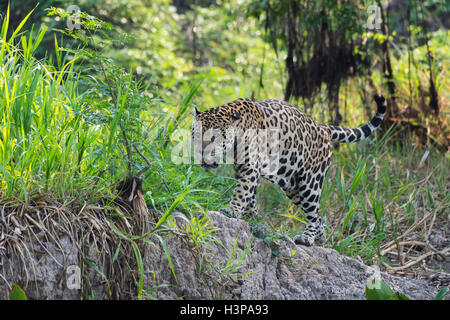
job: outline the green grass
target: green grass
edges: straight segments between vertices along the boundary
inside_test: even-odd
[[[179,125],[183,123],[192,99],[202,82],[192,84],[179,106],[171,106],[158,97],[148,98],[145,94],[145,87],[133,78],[132,73],[120,68],[98,53],[83,49],[76,51],[62,48],[55,39],[57,61],[34,59],[33,54],[46,31],[44,27],[34,40],[32,32],[21,34],[17,31],[7,40],[8,19],[5,18],[1,32],[3,38],[0,57],[2,63],[0,78],[0,175],[0,195],[27,203],[34,195],[44,192],[62,198],[74,196],[94,200],[110,194],[111,185],[125,176],[136,174],[148,164],[132,148],[138,148],[153,169],[144,172],[146,199],[151,207],[165,212],[182,193],[185,208],[208,206],[215,184],[211,175],[194,166],[173,164],[170,156],[173,145],[170,138]],[[99,71],[97,78],[82,72],[83,66],[76,63],[93,58],[91,71]]]

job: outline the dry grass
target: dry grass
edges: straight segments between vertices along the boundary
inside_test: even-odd
[[[442,204],[432,210],[424,210],[423,217],[410,226],[401,223],[400,219],[396,222],[400,226],[398,235],[395,239],[385,243],[381,247],[381,256],[387,258],[388,263],[384,260],[380,260],[387,272],[402,275],[408,275],[421,278],[432,279],[436,274],[440,275],[441,282],[436,284],[440,287],[448,286],[450,281],[450,274],[448,270],[448,260],[450,248],[448,245],[448,205]],[[437,218],[438,214],[442,217]]]
[[[138,267],[133,247],[133,241],[123,241],[127,235],[134,235],[133,239],[137,240],[149,232],[149,226],[155,223],[147,220],[150,215],[142,195],[139,182],[135,179],[130,179],[124,182],[121,186],[131,187],[131,192],[127,194],[125,189],[118,193],[121,195],[113,199],[103,199],[102,203],[96,204],[85,203],[80,207],[78,199],[59,201],[45,195],[37,196],[28,203],[18,205],[5,199],[0,199],[0,257],[5,258],[10,261],[17,261],[20,271],[16,279],[25,279],[23,285],[27,288],[29,279],[35,278],[36,273],[35,264],[41,256],[47,255],[53,259],[56,264],[61,264],[47,247],[51,242],[63,255],[66,262],[66,249],[61,241],[62,237],[68,237],[79,253],[79,263],[82,270],[94,269],[104,280],[108,288],[105,298],[113,299],[136,298],[136,283],[133,279],[140,278],[137,272]],[[86,284],[83,288],[83,296],[88,297],[92,296],[91,288]],[[11,287],[11,279],[7,279],[2,274],[1,278]],[[142,241],[136,241],[138,248],[142,249]],[[10,274],[15,274],[11,268]]]

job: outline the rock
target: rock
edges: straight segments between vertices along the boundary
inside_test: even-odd
[[[245,221],[227,217],[217,212],[207,212],[211,224],[219,229],[214,236],[222,243],[203,247],[203,252],[196,252],[182,239],[174,237],[165,240],[172,259],[177,280],[175,280],[163,251],[157,247],[150,248],[144,259],[145,266],[156,273],[156,283],[168,285],[153,291],[156,298],[167,299],[183,298],[190,299],[230,298],[235,299],[365,299],[365,284],[376,273],[376,269],[365,265],[360,261],[341,255],[331,248],[298,246],[290,241],[282,241],[278,249],[278,253],[261,239],[253,237],[249,226]],[[381,272],[378,276],[395,291],[401,292],[414,299],[430,299],[437,293],[437,289],[420,280],[403,277],[397,277]],[[219,272],[230,258],[236,262],[245,254],[245,258],[233,278]],[[146,287],[150,287],[153,275],[146,278]],[[202,272],[198,272],[200,262],[203,263]],[[248,253],[243,253],[250,245],[252,249]],[[236,241],[236,253],[232,256]]]
[[[44,241],[40,244],[35,243],[31,244],[29,242],[22,258],[16,255],[0,256],[0,300],[8,299],[9,289],[13,283],[18,283],[24,289],[28,299],[79,299],[81,294],[76,290],[68,289],[64,282],[65,280],[65,271],[68,265],[78,265],[78,250],[73,244],[69,237],[65,236],[59,239],[59,246],[56,246],[54,241]],[[8,285],[4,282],[8,280]]]
[[[227,217],[217,212],[208,212],[207,216],[210,220],[209,226],[217,228],[211,237],[203,239],[209,244],[200,242],[196,245],[186,233],[160,234],[169,253],[173,268],[172,272],[168,257],[159,239],[153,235],[149,239],[154,243],[140,242],[144,271],[144,298],[171,299],[365,299],[365,287],[367,280],[375,274],[376,270],[355,259],[340,255],[337,251],[329,248],[296,246],[292,241],[279,240],[279,244],[269,243],[253,236],[249,226],[245,221]],[[30,299],[81,299],[81,290],[67,288],[67,267],[71,265],[80,266],[80,246],[74,244],[70,236],[60,236],[57,246],[49,236],[46,242],[27,244],[28,251],[21,260],[16,256],[0,255],[0,299],[7,299],[10,286],[15,282],[23,288]],[[101,259],[99,254],[104,248],[92,248],[88,252],[88,259],[100,268],[102,273],[89,267],[83,272],[89,279],[91,297],[96,299],[109,298],[129,299],[135,297],[136,289],[131,278],[117,279],[111,276],[107,286],[105,280],[101,274],[108,275],[111,269],[110,260]],[[399,291],[414,299],[431,299],[439,290],[423,281],[404,277],[396,277],[382,272],[377,275],[394,290]],[[185,219],[175,218],[180,230],[185,230]],[[134,256],[126,256],[132,266]],[[115,252],[110,247],[108,252]],[[126,264],[121,264],[126,270]],[[110,294],[112,287],[114,294]]]

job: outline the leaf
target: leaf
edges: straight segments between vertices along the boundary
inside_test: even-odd
[[[376,279],[370,279],[366,285],[365,292],[365,293],[367,300],[392,300],[394,294],[388,285],[384,282],[380,280]]]
[[[21,287],[15,283],[13,283],[9,296],[9,300],[27,300],[25,293]]]
[[[37,38],[34,44],[33,43],[33,47],[32,51],[35,51],[41,42],[48,28],[47,26],[43,25],[40,30]]]
[[[296,220],[301,223],[306,224],[306,221],[302,219],[295,215],[289,214],[280,214],[280,215],[288,218],[292,218],[292,219]]]
[[[182,201],[188,192],[188,190],[186,190],[180,194],[173,202],[171,206],[169,208],[158,221],[153,230],[157,230],[159,226],[163,224],[169,217],[171,215],[172,211],[176,209],[176,208]]]
[[[274,249],[276,250],[272,250],[272,255],[276,257],[280,257],[281,255],[281,251],[278,249]]]
[[[173,265],[172,261],[171,256],[164,241],[162,237],[156,234],[155,236],[158,238],[168,260],[170,268],[174,277],[176,282],[178,283],[178,282]]]
[[[356,172],[356,173],[352,182],[350,189],[351,194],[353,194],[357,187],[360,183],[362,178],[364,175],[366,171],[366,161],[364,161],[362,167],[358,161],[358,166]]]
[[[139,274],[138,293],[138,300],[142,300],[143,287],[144,283],[144,270],[142,256],[139,249],[138,245],[133,241],[131,241],[132,246],[136,259]]]
[[[30,11],[27,15],[20,23],[15,29],[15,30],[12,35],[8,41],[8,43],[13,43],[13,41],[16,36],[28,19],[35,9],[36,9],[37,5],[36,6],[36,7]],[[8,16],[9,14],[9,3],[8,5]]]
[[[119,243],[116,249],[112,260],[112,264],[115,264],[113,263],[117,260],[118,256],[118,255],[120,251],[121,246],[122,238],[119,238]]]
[[[101,276],[105,281],[108,288],[108,291],[110,297],[111,295],[111,289],[109,281],[107,277],[93,262],[88,259],[84,257],[83,260]]]
[[[395,292],[395,293],[391,299],[389,300],[411,300],[411,298],[410,298],[404,294],[399,292]]]
[[[441,289],[432,300],[444,300],[445,296],[449,290],[449,288],[447,287],[443,288],[441,288]]]
[[[7,32],[9,24],[10,10],[10,3],[8,3],[8,5],[6,15],[3,19],[2,30],[1,28],[2,38],[2,42],[0,52],[0,59],[3,60],[4,56],[4,52],[6,45],[7,42],[6,41]]]
[[[264,239],[264,234],[262,230],[263,229],[255,228],[253,229],[252,230],[252,234],[257,238]]]
[[[343,227],[342,228],[342,232],[344,231],[348,224],[350,220],[353,216],[356,211],[359,207],[358,198],[355,198],[352,203],[351,202],[350,208],[344,219]]]

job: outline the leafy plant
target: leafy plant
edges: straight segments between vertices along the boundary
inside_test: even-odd
[[[13,283],[9,295],[9,300],[27,300],[27,297],[25,293],[21,287],[15,283]]]
[[[384,282],[377,279],[373,279],[368,281],[371,283],[366,284],[365,293],[367,300],[412,300],[404,294],[397,292],[393,292],[389,286]]]
[[[370,279],[366,285],[365,289],[365,293],[367,300],[412,300],[404,294],[399,292],[395,292],[384,282],[378,279]],[[449,289],[447,288],[442,288],[433,298],[433,300],[444,300],[445,296]]]
[[[449,289],[448,287],[444,287],[446,288],[441,288],[439,292],[433,297],[433,300],[444,300],[447,293],[448,293]]]

